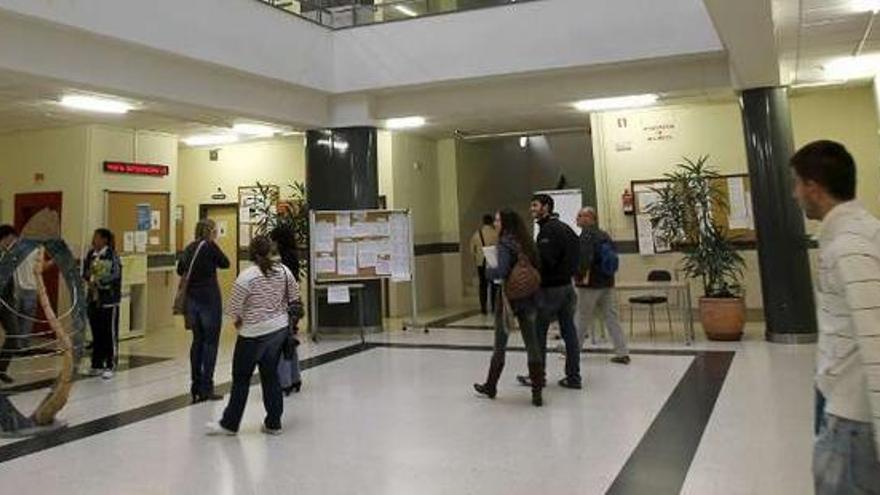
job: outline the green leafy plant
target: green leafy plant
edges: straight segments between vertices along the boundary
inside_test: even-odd
[[[305,278],[308,265],[309,231],[309,205],[307,199],[305,186],[303,182],[295,181],[288,186],[289,194],[282,198],[277,187],[256,183],[254,214],[256,222],[254,235],[268,235],[275,231],[277,238],[293,239],[293,243],[298,251],[300,264],[300,271]]]
[[[659,198],[646,209],[656,233],[671,246],[683,252],[684,256],[681,267],[687,277],[700,279],[703,285],[705,297],[724,298],[740,297],[742,292],[740,283],[745,263],[728,238],[726,230],[714,219],[719,212],[727,213],[729,209],[725,195],[718,185],[721,175],[709,165],[709,155],[699,157],[696,161],[684,157],[683,162],[676,165],[675,171],[665,175],[666,182],[665,186],[653,189]]]

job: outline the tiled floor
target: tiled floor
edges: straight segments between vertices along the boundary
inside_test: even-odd
[[[172,359],[120,373],[110,382],[93,379],[77,383],[62,416],[78,435],[24,455],[22,440],[0,442],[0,483],[4,486],[28,486],[29,493],[152,493],[317,493],[321,494],[468,493],[480,494],[587,493],[798,494],[810,494],[812,346],[781,346],[763,342],[761,325],[750,325],[745,341],[736,343],[697,342],[689,347],[665,335],[649,341],[639,329],[631,366],[611,365],[604,354],[588,353],[583,359],[587,388],[580,392],[548,387],[546,407],[539,409],[530,406],[528,390],[515,385],[512,375],[525,369],[523,352],[511,352],[496,401],[476,398],[469,385],[484,378],[493,333],[471,329],[431,329],[429,333],[392,331],[370,336],[373,347],[304,371],[304,392],[286,400],[285,435],[270,439],[257,432],[262,413],[259,387],[253,388],[242,433],[236,438],[204,438],[201,426],[218,415],[223,404],[184,405],[173,401],[188,389],[187,333],[171,329],[123,345],[123,352]],[[718,398],[703,424],[681,424],[682,437],[658,432],[676,410],[689,405],[675,399],[702,369],[693,365],[704,350],[733,358],[720,377]],[[640,471],[673,459],[646,459],[658,437],[668,444],[671,458],[692,429],[703,432],[674,473]],[[340,338],[302,344],[303,357],[322,355],[357,344],[355,340]],[[229,381],[232,334],[224,337],[216,381]],[[656,480],[656,489],[627,490],[628,482],[639,477]],[[551,355],[548,370],[551,381],[561,376],[562,360]],[[43,396],[39,391],[14,397],[25,408]],[[462,307],[423,315],[426,321],[462,313]],[[671,492],[661,478],[678,476],[677,489]],[[468,315],[466,324],[479,325],[489,320]],[[520,346],[516,334],[510,345]]]

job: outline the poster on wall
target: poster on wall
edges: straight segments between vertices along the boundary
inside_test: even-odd
[[[146,230],[140,230],[135,233],[135,251],[138,253],[145,253],[147,249],[148,233]]]
[[[161,210],[152,210],[151,213],[150,230],[161,230]]]
[[[125,231],[123,237],[123,253],[130,253],[135,251],[135,231]]]
[[[147,231],[151,230],[152,222],[152,206],[148,203],[143,203],[136,206],[137,221],[136,226],[138,231]]]

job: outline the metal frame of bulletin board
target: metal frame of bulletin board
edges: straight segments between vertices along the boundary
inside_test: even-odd
[[[323,210],[310,212],[310,268],[309,272],[311,317],[310,328],[317,329],[317,291],[328,290],[333,286],[356,287],[358,282],[370,280],[389,280],[393,282],[409,282],[411,286],[411,320],[405,324],[404,329],[417,327],[418,300],[411,210],[387,210],[365,209],[361,210]]]
[[[713,214],[720,224],[726,230],[728,239],[736,244],[751,243],[757,241],[757,233],[755,228],[753,207],[751,199],[751,186],[748,174],[731,174],[720,176],[714,180],[727,201],[729,213],[718,207],[713,208]],[[631,190],[634,196],[634,216],[635,232],[640,254],[650,255],[669,252],[672,248],[664,243],[654,235],[650,217],[645,209],[650,205],[652,196],[656,196],[654,190],[668,183],[669,179],[631,181]]]

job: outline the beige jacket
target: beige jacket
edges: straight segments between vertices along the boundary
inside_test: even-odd
[[[483,265],[485,258],[482,250],[483,246],[495,246],[498,242],[498,235],[493,226],[483,225],[473,235],[470,242],[471,252],[477,267],[481,267]],[[480,234],[482,231],[482,241]]]

